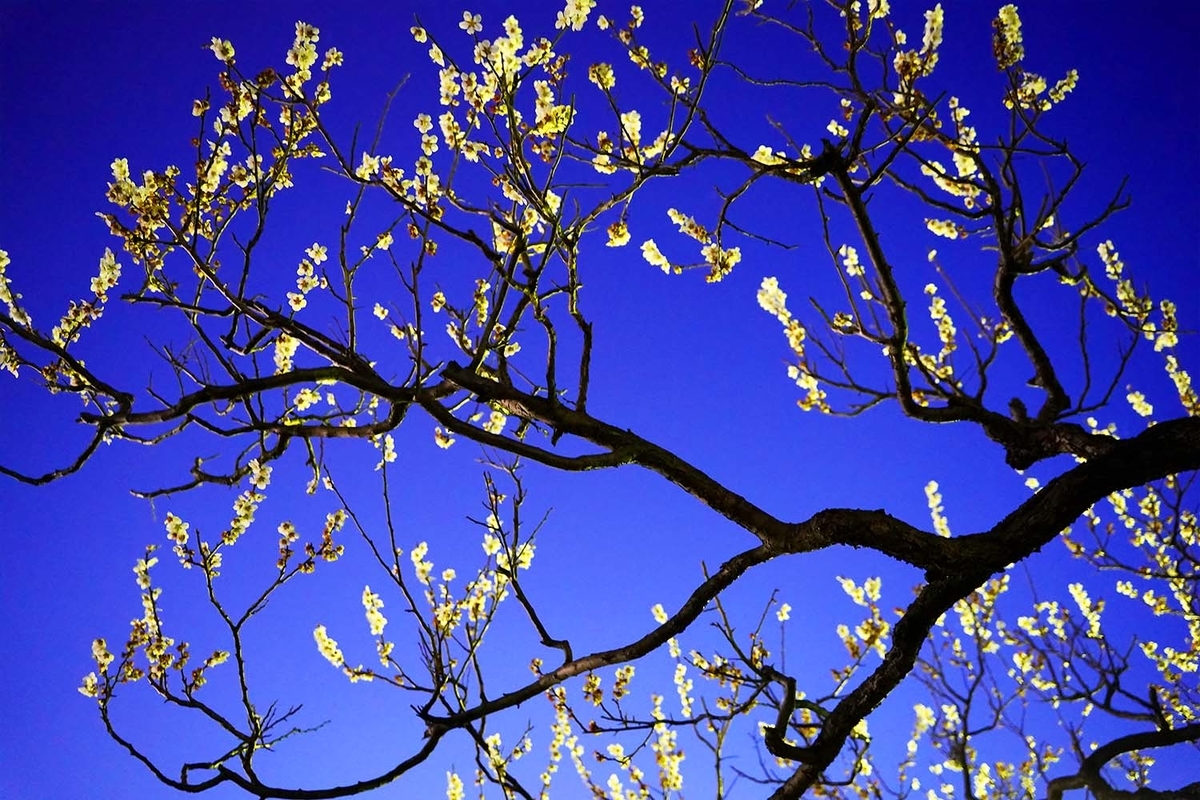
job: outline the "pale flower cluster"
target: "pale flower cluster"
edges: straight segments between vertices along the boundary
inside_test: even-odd
[[[701,253],[705,261],[710,267],[709,273],[706,277],[706,281],[710,283],[718,282],[728,275],[741,260],[741,251],[739,247],[724,249],[714,242],[702,248]]]
[[[1005,106],[1010,109],[1016,107],[1044,112],[1050,110],[1054,104],[1060,102],[1076,87],[1078,80],[1078,72],[1073,69],[1052,87],[1048,87],[1047,81],[1043,76],[1033,73],[1021,73],[1020,82],[1015,90],[1007,94],[1004,99]],[[1047,94],[1046,98],[1041,96]]]
[[[930,160],[921,164],[921,172],[932,179],[937,187],[951,196],[961,198],[965,207],[971,209],[975,207],[977,200],[983,193],[983,188],[970,179],[978,173],[977,159],[979,151],[976,128],[963,123],[970,111],[959,104],[958,98],[951,97],[948,104],[956,127],[955,140],[947,145],[951,149],[956,175],[951,175],[945,166],[936,160]],[[935,221],[931,230],[948,238],[955,238],[961,234],[961,229],[949,222]]]
[[[94,304],[90,302],[78,302],[71,301],[67,310],[59,322],[51,331],[51,340],[60,347],[64,347],[77,340],[81,332],[85,328],[90,327],[91,323],[100,317],[100,309]]]
[[[925,223],[928,230],[936,235],[946,238],[951,239],[965,238],[967,232],[961,226],[949,220],[926,219]]]
[[[859,260],[857,250],[852,246],[844,244],[839,249],[838,253],[842,258],[847,275],[851,277],[860,277],[864,275],[864,268]]]
[[[761,283],[760,288],[756,296],[760,307],[777,318],[784,326],[789,346],[798,357],[803,358],[806,333],[804,329],[787,308],[787,294],[780,289],[777,278],[773,277],[765,277]]]
[[[536,94],[534,134],[553,138],[564,133],[573,121],[575,112],[572,106],[558,103],[552,84],[548,81],[541,80],[533,82]]]
[[[1140,416],[1144,418],[1148,418],[1152,416],[1154,411],[1153,406],[1146,398],[1142,392],[1136,391],[1131,389],[1126,396],[1131,408]]]
[[[319,28],[303,22],[297,22],[295,28],[295,35],[292,47],[288,52],[285,60],[288,65],[295,67],[297,73],[301,74],[301,81],[307,81],[311,75],[311,68],[316,64],[317,58],[316,43],[319,39]]]
[[[436,445],[441,449],[449,449],[455,443],[456,439],[452,437],[449,431],[445,431],[440,427],[435,427],[434,432],[434,440]]]
[[[881,579],[874,577],[867,578],[860,587],[853,579],[839,576],[837,579],[843,590],[852,600],[856,604],[867,608],[872,603],[878,602],[881,595]]]
[[[625,112],[621,112],[619,116],[622,138],[629,145],[622,150],[625,157],[632,161],[640,161],[636,147],[642,142],[642,121],[640,112],[634,109]]]
[[[778,319],[783,325],[789,345],[799,362],[788,366],[788,375],[807,394],[797,402],[801,408],[807,411],[816,409],[829,414],[832,410],[826,401],[827,394],[820,386],[819,379],[806,367],[805,348],[806,331],[799,321],[793,317],[786,304],[787,296],[779,287],[776,277],[763,278],[757,297],[759,305]]]
[[[447,800],[465,800],[465,795],[464,783],[461,778],[454,772],[447,772],[447,785],[446,796]]]
[[[1155,336],[1155,343],[1154,348],[1156,352],[1175,347],[1178,343],[1178,323],[1176,315],[1176,306],[1171,300],[1163,299],[1159,304],[1162,320]]]
[[[504,571],[510,572],[516,569],[529,569],[535,552],[535,548],[533,542],[525,542],[516,550],[515,557],[515,561],[509,554],[509,552],[501,552],[497,554],[496,559],[498,568]]]
[[[1166,355],[1166,370],[1175,385],[1181,403],[1189,416],[1200,416],[1200,398],[1192,385],[1190,374],[1179,367],[1177,358],[1173,355]]]
[[[1106,310],[1111,317],[1121,313],[1144,324],[1152,311],[1153,305],[1149,297],[1139,295],[1132,281],[1124,275],[1124,264],[1112,241],[1108,240],[1098,245],[1097,251],[1105,266],[1106,276],[1116,284],[1116,294],[1120,309],[1109,306]]]
[[[347,515],[344,509],[338,509],[327,514],[325,523],[322,532],[322,542],[319,548],[315,552],[320,555],[322,559],[328,562],[334,562],[344,554],[344,545],[334,543],[333,535],[341,530],[345,523]]]
[[[868,0],[868,16],[872,19],[881,19],[886,17],[890,12],[890,4],[889,0]]]
[[[249,481],[254,488],[261,491],[266,489],[269,485],[273,469],[270,465],[261,463],[258,459],[252,459],[247,466]]]
[[[618,247],[623,246],[629,242],[631,238],[627,223],[623,219],[611,224],[606,230],[608,238],[606,246],[611,247]]]
[[[939,484],[935,481],[930,481],[925,488],[928,506],[935,532],[941,537],[949,537],[951,533],[948,521],[944,514],[943,497],[939,490]]]
[[[680,792],[683,787],[683,776],[681,770],[681,764],[685,756],[677,741],[677,734],[674,728],[660,722],[654,726],[655,738],[651,745],[659,772],[659,783],[665,792]],[[663,698],[659,695],[652,695],[653,708],[652,717],[659,720],[666,719],[661,707]]]
[[[345,667],[345,659],[336,641],[330,637],[327,632],[326,626],[322,625],[318,625],[314,630],[314,639],[320,653],[330,664],[339,669]]]
[[[760,145],[751,156],[752,160],[765,166],[772,166],[787,163],[786,154],[780,151],[775,151],[766,145]]]
[[[1051,101],[1056,104],[1062,102],[1066,95],[1076,88],[1078,81],[1078,73],[1076,69],[1071,69],[1064,78],[1051,87],[1048,93]]]
[[[666,275],[674,271],[677,275],[681,272],[680,268],[671,264],[669,260],[661,253],[656,243],[652,238],[642,243],[641,248],[643,257],[650,265],[659,267]]]
[[[881,580],[877,577],[867,578],[860,587],[853,579],[838,576],[838,580],[843,589],[855,604],[865,607],[870,611],[869,616],[856,626],[852,636],[848,625],[843,623],[836,626],[836,632],[853,659],[859,659],[867,648],[873,649],[880,658],[885,657],[887,650],[887,639],[892,625],[883,618],[878,604],[881,594]]]
[[[999,9],[998,16],[994,24],[995,31],[993,49],[999,68],[1005,69],[1018,63],[1024,58],[1023,37],[1021,29],[1021,22],[1016,5],[1008,4]]]
[[[702,244],[701,253],[705,261],[711,268],[706,280],[711,283],[721,281],[741,259],[741,252],[739,247],[724,249],[713,240],[707,229],[692,217],[671,207],[667,212],[668,216],[679,228],[680,232]],[[663,269],[664,273],[671,272],[672,266],[658,249],[653,240],[649,240],[642,245],[643,255],[648,262]],[[675,273],[680,272],[679,268],[674,268]]]
[[[415,576],[419,582],[426,585],[430,585],[430,576],[434,567],[434,563],[425,559],[428,552],[428,542],[421,542],[410,551],[409,557],[414,568]]]
[[[614,88],[616,82],[615,75],[611,64],[602,62],[594,64],[589,67],[588,74],[589,81],[604,91],[608,91]]]
[[[294,553],[292,546],[299,538],[299,534],[292,522],[284,521],[277,526],[277,531],[280,535],[278,542],[279,557],[276,564],[277,568],[281,573],[285,569]]]
[[[235,500],[233,506],[234,515],[229,527],[221,535],[223,544],[230,546],[234,545],[240,537],[253,523],[258,506],[266,497],[253,489],[242,492]],[[268,475],[270,467],[264,467]]]
[[[955,350],[957,346],[956,340],[957,330],[946,308],[945,300],[937,294],[937,287],[933,284],[928,284],[925,288],[925,293],[930,296],[930,305],[929,309],[930,317],[936,324],[942,347],[937,359],[937,363],[940,367]],[[939,377],[949,377],[949,370],[942,374],[940,370],[935,370]]]
[[[149,574],[149,570],[158,563],[157,557],[141,558],[135,564],[133,570],[135,574],[137,585],[144,590],[149,590],[151,587],[151,580]]]
[[[117,262],[111,249],[106,248],[99,264],[99,271],[97,276],[91,280],[90,288],[99,303],[107,302],[108,298],[107,292],[116,286],[121,276],[121,265]],[[3,300],[4,289],[0,289],[0,300]],[[0,282],[3,282],[3,272],[0,268]]]
[[[595,6],[595,0],[567,0],[565,8],[556,15],[555,28],[559,30],[569,29],[575,31],[583,30],[590,12]]]
[[[371,634],[375,636],[382,636],[387,623],[386,619],[380,610],[385,605],[378,594],[371,591],[369,586],[365,586],[362,595],[362,600]]]
[[[382,450],[382,455],[380,460],[376,465],[375,470],[383,469],[385,465],[395,461],[397,457],[394,438],[391,434],[385,434],[373,437],[373,443],[376,448]]]
[[[322,263],[327,257],[327,248],[315,243],[305,251],[310,256],[301,260],[297,268],[297,292],[287,294],[290,307],[295,312],[302,310],[307,304],[306,294],[322,285],[323,280],[316,275],[315,265]]]
[[[167,513],[165,520],[165,526],[167,533],[167,538],[173,543],[173,552],[185,567],[191,567],[190,559],[194,552],[187,547],[189,540],[189,524],[173,513]]]
[[[6,276],[7,267],[11,264],[9,253],[0,249],[0,300],[6,308],[9,314],[17,324],[27,327],[32,327],[32,321],[28,314],[20,306],[19,301],[23,298],[20,294],[12,292],[10,280]]]
[[[304,411],[320,402],[320,394],[318,390],[311,387],[306,387],[298,391],[294,399],[294,406],[297,411]]]
[[[940,2],[932,9],[925,12],[925,24],[921,51],[898,51],[893,61],[893,67],[900,79],[900,90],[897,94],[899,102],[908,97],[913,83],[919,77],[931,75],[938,61],[938,49],[943,40],[944,13]]]
[[[490,411],[489,416],[482,426],[483,430],[494,435],[498,435],[502,434],[507,422],[508,417],[505,413],[496,409]]]
[[[285,333],[280,332],[276,340],[274,351],[275,374],[283,374],[293,370],[293,359],[299,347],[299,341]]]
[[[1101,627],[1101,617],[1105,604],[1103,600],[1092,601],[1083,584],[1076,582],[1068,585],[1068,591],[1083,615],[1088,625],[1087,634],[1089,638],[1102,638]]]

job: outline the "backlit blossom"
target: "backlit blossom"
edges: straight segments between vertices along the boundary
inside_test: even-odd
[[[942,42],[944,19],[944,14],[940,2],[932,9],[924,13],[926,22],[923,37],[922,54],[936,58],[935,52]]]
[[[77,690],[86,697],[94,698],[98,697],[100,692],[99,687],[99,681],[95,672],[91,672],[84,677],[82,685]]]
[[[500,411],[496,410],[492,410],[487,421],[482,426],[485,431],[497,435],[502,433],[507,422],[507,415]]]
[[[362,601],[372,636],[381,636],[388,621],[380,611],[384,604],[379,595],[371,591],[369,585],[363,589]]]
[[[939,484],[935,481],[931,481],[926,485],[925,492],[935,532],[940,536],[949,537],[951,533],[948,522],[944,514],[943,498],[939,491]]]
[[[305,251],[314,264],[318,265],[327,260],[327,248],[315,242]]]
[[[672,265],[661,252],[653,239],[644,241],[641,247],[643,258],[650,264],[661,268],[663,272],[669,274],[672,270]]]
[[[558,30],[569,29],[575,31],[582,30],[592,9],[595,5],[595,0],[567,0],[565,8],[557,14],[554,27]]]
[[[673,208],[669,208],[667,212],[668,216],[674,223],[678,225],[680,232],[702,243],[708,243],[710,239],[710,235],[707,230],[692,217]]]
[[[482,31],[481,15],[477,14],[472,15],[469,11],[463,11],[463,20],[459,23],[459,27],[467,33],[472,35]]]
[[[411,550],[409,556],[414,569],[417,580],[423,584],[429,585],[430,581],[430,575],[434,567],[433,563],[424,558],[428,552],[428,544],[422,541]]]
[[[608,239],[606,247],[619,247],[627,244],[630,240],[630,235],[627,224],[623,221],[616,221],[607,228]]]
[[[1025,55],[1022,42],[1021,21],[1015,5],[1009,4],[999,8],[998,16],[993,25],[995,31],[993,39],[993,49],[999,68],[1005,69],[1021,61]]]
[[[1070,69],[1066,76],[1053,86],[1048,93],[1050,98],[1054,103],[1058,103],[1062,102],[1066,95],[1076,88],[1078,81],[1078,72],[1074,69]]]
[[[325,625],[318,625],[314,630],[314,639],[321,655],[334,666],[340,668],[345,665],[345,659],[336,641],[329,637]]]
[[[929,231],[937,235],[950,239],[965,238],[966,233],[963,228],[952,221],[932,219],[926,219],[925,222]]]
[[[446,796],[447,800],[464,800],[465,796],[464,785],[462,779],[454,772],[447,772],[447,787]]]
[[[615,85],[615,76],[611,64],[603,63],[598,63],[590,66],[588,72],[588,80],[603,90],[611,90]]]
[[[223,40],[217,37],[212,37],[209,48],[219,61],[228,63],[233,61],[235,53],[232,43],[228,40]]]
[[[1153,415],[1153,406],[1149,403],[1141,392],[1131,390],[1127,395],[1127,399],[1132,409],[1140,416],[1146,418]]]
[[[842,245],[839,249],[838,253],[842,257],[847,275],[853,277],[862,276],[864,273],[863,265],[859,262],[857,251],[853,246],[847,245]]]
[[[276,369],[276,374],[291,372],[293,365],[293,358],[298,349],[299,341],[281,332],[276,341],[274,353],[274,361]]]
[[[369,180],[379,172],[380,168],[380,158],[364,152],[362,158],[360,165],[355,171],[355,175],[362,180]]]

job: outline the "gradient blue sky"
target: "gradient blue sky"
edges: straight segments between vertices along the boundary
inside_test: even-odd
[[[386,92],[406,73],[412,74],[393,111],[392,142],[411,149],[412,115],[436,106],[436,73],[407,33],[415,10],[430,29],[454,41],[463,4],[421,3],[171,3],[0,2],[0,245],[13,259],[8,273],[36,319],[56,319],[68,300],[82,294],[110,237],[98,218],[113,157],[127,156],[134,171],[188,161],[192,100],[215,83],[218,64],[203,47],[213,35],[233,40],[244,69],[280,64],[298,18],[321,27],[321,42],[346,52],[346,66],[336,78],[330,118],[347,137],[357,122],[373,126]],[[695,273],[669,279],[642,261],[635,248],[598,254],[585,296],[597,324],[593,413],[663,444],[783,518],[801,519],[826,506],[881,508],[926,526],[924,485],[940,481],[952,527],[961,533],[988,527],[1027,493],[994,446],[975,429],[909,425],[889,406],[852,421],[803,415],[783,370],[786,347],[775,320],[758,309],[754,293],[763,275],[776,274],[797,299],[805,295],[802,280],[829,270],[816,239],[765,264],[747,259],[724,284],[706,286]],[[0,665],[0,796],[10,800],[174,797],[105,736],[91,702],[76,693],[95,635],[117,643],[140,610],[131,568],[147,542],[163,542],[161,516],[171,509],[207,529],[224,524],[233,495],[217,491],[149,506],[126,492],[179,478],[194,455],[216,453],[218,443],[192,440],[154,452],[123,445],[106,448],[79,474],[42,489],[0,481],[4,549],[0,564],[0,602],[8,620],[7,651]],[[1176,300],[1185,329],[1200,320],[1198,102],[1195,42],[1200,26],[1184,6],[1158,2],[1022,3],[1030,66],[1053,77],[1075,66],[1081,83],[1050,124],[1088,165],[1085,192],[1101,198],[1127,174],[1134,205],[1104,228],[1137,278]],[[533,512],[553,507],[529,581],[552,627],[571,636],[577,652],[614,645],[649,628],[651,604],[677,605],[700,579],[700,561],[712,566],[752,544],[751,538],[656,476],[627,470],[563,477],[532,468],[527,475]],[[305,701],[306,723],[334,720],[318,734],[288,743],[275,758],[284,783],[346,782],[366,777],[417,742],[404,697],[381,686],[348,686],[311,645],[312,625],[324,622],[346,650],[371,655],[358,597],[371,572],[354,556],[294,588],[256,628],[260,684],[283,704]],[[903,604],[916,577],[875,557],[832,551],[761,566],[730,592],[746,614],[777,588],[800,620],[788,635],[818,677],[839,653],[833,624],[854,614],[832,575],[885,575],[885,606]],[[470,565],[480,535],[464,516],[480,514],[479,449],[463,442],[445,454],[432,448],[428,420],[414,420],[400,439],[402,462],[414,465],[392,496],[411,544],[427,538],[435,563]],[[56,466],[83,441],[73,401],[46,397],[29,382],[0,376],[0,463],[36,471]],[[999,89],[988,51],[992,5],[950,0],[939,78],[985,120]],[[85,356],[139,386],[168,374],[142,340],[154,317],[115,312],[86,337]],[[125,692],[114,712],[152,752],[173,753],[202,732],[140,692]],[[299,180],[286,239],[330,236],[345,197],[317,197]],[[332,508],[331,499],[293,501],[280,485],[260,512],[264,563],[269,569],[275,521],[285,514],[316,521]],[[167,621],[205,632],[193,585],[167,559],[162,563]],[[646,2],[647,38],[677,60],[691,35],[675,3]],[[729,50],[762,67],[784,72],[800,54],[762,45],[745,26],[735,26]],[[668,184],[645,197],[645,234],[682,248],[658,208],[679,201]],[[1054,546],[1032,561],[1048,593],[1059,592],[1077,568]],[[623,56],[592,27],[559,49],[580,53],[574,67]],[[945,245],[906,220],[884,234],[914,253]],[[1170,386],[1150,362],[1133,373],[1151,400],[1169,409]],[[520,3],[527,34],[548,33],[557,3]],[[535,648],[516,638],[496,680],[518,681]],[[452,758],[465,774],[472,770],[465,750],[451,751],[422,772],[438,788]],[[670,692],[670,666],[644,668],[634,690]],[[1045,331],[1059,330],[1058,295],[1030,299]],[[475,3],[489,34],[517,3]],[[893,2],[903,28],[919,37],[921,4]],[[369,498],[375,451],[362,445],[361,497]],[[698,217],[716,206],[703,184],[692,184]],[[1179,347],[1184,365],[1200,369],[1194,338]],[[763,212],[786,210],[790,197],[764,200]],[[597,11],[622,19],[628,8],[602,2]],[[701,23],[709,22],[705,3],[687,3]],[[381,797],[420,796],[395,786]],[[962,269],[969,270],[974,244],[966,244]],[[239,575],[255,575],[249,555]],[[1100,339],[1099,359],[1114,350]],[[782,214],[764,225],[791,224]],[[1132,424],[1126,409],[1111,417]]]

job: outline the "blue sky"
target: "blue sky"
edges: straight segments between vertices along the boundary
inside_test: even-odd
[[[346,52],[328,116],[344,140],[359,122],[371,131],[388,90],[410,73],[393,109],[384,147],[413,150],[412,116],[436,109],[436,72],[408,34],[414,10],[439,37],[456,42],[462,7],[438,3],[361,4],[334,12],[327,3],[25,3],[0,1],[0,245],[13,259],[8,274],[36,320],[56,319],[69,299],[83,295],[105,246],[117,246],[98,219],[113,157],[128,157],[134,171],[188,161],[192,100],[214,83],[219,65],[204,47],[213,35],[232,40],[246,69],[281,63],[297,18],[321,27],[321,42]],[[756,199],[763,226],[792,234],[797,250],[753,251],[724,283],[707,286],[697,273],[666,277],[643,261],[635,248],[595,252],[585,296],[597,328],[592,412],[669,448],[782,518],[803,519],[824,507],[882,508],[921,527],[929,524],[923,486],[937,479],[955,532],[986,529],[1028,493],[994,446],[973,428],[909,424],[889,405],[849,421],[802,413],[784,369],[788,352],[778,325],[754,300],[760,279],[776,274],[798,301],[830,276],[808,207],[789,215],[807,196]],[[0,597],[10,622],[0,685],[0,795],[12,799],[174,796],[107,739],[91,703],[76,692],[95,635],[118,643],[140,606],[131,568],[147,542],[164,543],[161,519],[170,510],[208,530],[226,523],[232,494],[214,490],[147,504],[127,492],[180,480],[195,455],[216,455],[221,443],[190,436],[153,451],[124,443],[102,449],[83,471],[45,488],[0,481],[6,548],[0,563]],[[1176,301],[1183,328],[1194,328],[1200,306],[1194,46],[1196,27],[1163,3],[1041,3],[1022,8],[1030,66],[1051,77],[1077,67],[1081,83],[1049,123],[1088,165],[1082,194],[1099,202],[1126,176],[1133,206],[1104,227],[1138,280]],[[558,475],[535,467],[527,471],[531,517],[552,508],[528,582],[553,629],[569,631],[577,652],[611,646],[651,628],[651,605],[677,606],[709,567],[754,544],[752,538],[658,477],[628,468],[594,474]],[[270,762],[284,782],[346,782],[366,777],[420,740],[403,696],[382,686],[347,686],[312,645],[312,625],[324,623],[347,650],[372,655],[358,600],[371,565],[354,549],[345,561],[290,589],[255,628],[256,668],[266,699],[306,703],[302,725],[333,721],[319,733],[289,741]],[[430,441],[431,419],[411,419],[398,437],[403,469],[391,497],[408,545],[429,540],[433,561],[467,568],[478,553],[481,488],[478,447],[464,441],[443,454]],[[855,614],[833,576],[885,575],[885,606],[903,604],[918,576],[871,555],[837,550],[765,564],[733,588],[731,603],[749,620],[774,589],[798,611],[789,640],[818,676],[839,657],[833,625]],[[47,397],[30,382],[0,376],[0,463],[34,472],[56,467],[85,440],[74,399]],[[988,51],[992,7],[950,0],[939,80],[975,109],[983,137],[1000,89]],[[142,338],[160,323],[153,314],[115,309],[85,339],[84,357],[137,387],[170,377]],[[229,571],[245,592],[271,563],[276,521],[290,514],[314,527],[333,506],[329,495],[295,498],[304,478],[298,469],[282,471],[260,514],[261,539],[247,544]],[[345,198],[337,184],[310,172],[314,193],[302,181],[284,201],[278,251],[287,265],[309,241],[333,237]],[[665,208],[676,203],[702,219],[718,207],[710,186],[727,177],[716,170],[703,180],[651,187],[635,209],[635,243],[648,235],[678,253],[690,247],[666,222]],[[116,716],[152,751],[169,755],[210,734],[139,692],[127,691],[116,703]],[[161,566],[168,619],[201,642],[209,635],[193,575],[180,575],[166,552]],[[773,72],[807,68],[804,54],[764,44],[751,26],[735,24],[728,51],[749,66]],[[674,62],[692,37],[675,4],[646,3],[646,38]],[[378,520],[373,448],[350,442],[342,463],[364,513]],[[885,233],[924,270],[924,250],[950,248],[900,213]],[[535,643],[515,630],[496,657],[496,682],[520,682]],[[1032,559],[1031,569],[1051,594],[1079,570],[1056,545]],[[622,60],[616,45],[591,26],[559,49],[578,52],[575,71],[596,59]],[[746,132],[770,130],[750,93],[717,110]],[[1029,299],[1041,331],[1070,333],[1057,293]],[[1170,408],[1171,386],[1150,360],[1130,374],[1157,406]],[[451,747],[416,778],[438,787],[451,763],[470,773],[470,753]],[[530,34],[549,33],[555,3],[520,3],[520,16]],[[829,119],[834,101],[814,95],[814,107],[770,110],[799,124]],[[670,664],[650,660],[635,690],[670,692]],[[968,240],[956,266],[968,286],[990,263]],[[516,4],[475,4],[489,35]],[[919,37],[921,6],[904,4],[899,24]],[[1196,370],[1196,340],[1184,337],[1179,356]],[[623,19],[628,9],[601,2],[598,11]],[[1117,407],[1109,417],[1134,428],[1129,410]],[[1102,337],[1096,344],[1099,362],[1116,352]],[[539,699],[527,718],[545,720]],[[711,13],[694,4],[702,25]],[[380,796],[407,796],[398,786]]]

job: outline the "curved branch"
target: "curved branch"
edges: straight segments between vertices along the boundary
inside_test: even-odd
[[[926,638],[938,618],[987,579],[1040,549],[1078,518],[1087,508],[1118,489],[1140,485],[1181,472],[1200,469],[1200,417],[1171,420],[1151,427],[1135,438],[1117,442],[1109,453],[1095,461],[1082,464],[1054,480],[987,532],[947,540],[953,570],[923,587],[894,628],[892,644],[879,667],[838,703],[824,722],[814,743],[806,747],[790,747],[775,754],[805,762],[772,796],[776,800],[799,798],[834,760],[857,723],[878,706],[909,673]]]
[[[1132,800],[1136,798],[1164,800],[1193,798],[1200,797],[1200,783],[1195,783],[1176,791],[1159,791],[1141,790],[1134,792],[1115,790],[1102,778],[1101,771],[1107,763],[1121,755],[1136,750],[1151,749],[1183,743],[1200,741],[1200,723],[1192,723],[1179,728],[1140,732],[1119,737],[1098,748],[1082,761],[1077,774],[1053,778],[1047,785],[1047,800],[1060,800],[1066,790],[1088,788],[1101,800]]]
[[[568,433],[608,449],[609,453],[572,457],[555,455],[506,437],[490,434],[457,420],[439,404],[425,405],[443,424],[455,423],[460,431],[478,441],[555,466],[578,470],[633,463],[657,473],[753,534],[776,554],[810,552],[838,544],[870,548],[934,574],[946,573],[952,566],[949,541],[903,522],[879,510],[827,509],[800,523],[789,523],[777,518],[675,454],[627,430],[616,427],[587,414],[472,373],[453,362],[443,368],[443,378],[470,391],[486,402],[493,401],[519,407],[524,415],[555,427],[556,433]]]

